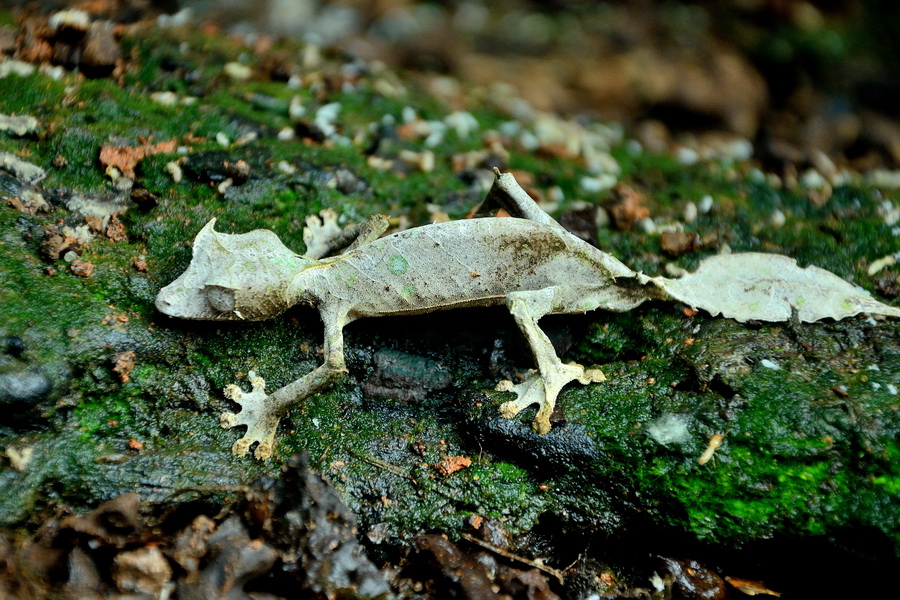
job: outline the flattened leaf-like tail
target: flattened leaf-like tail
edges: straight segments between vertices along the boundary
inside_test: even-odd
[[[900,309],[877,301],[866,291],[823,269],[813,266],[800,268],[794,259],[782,255],[758,253],[737,253],[713,256],[703,261],[695,272],[678,279],[655,277],[648,280],[675,300],[706,311],[715,316],[720,315],[743,322],[749,320],[772,321],[789,321],[794,310],[801,322],[812,322],[827,318],[838,320],[861,313],[868,313],[900,317]]]

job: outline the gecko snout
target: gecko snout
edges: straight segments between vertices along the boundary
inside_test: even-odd
[[[159,293],[155,301],[155,305],[158,311],[168,315],[172,316],[172,311],[173,305],[165,293],[165,288],[159,292]]]
[[[171,284],[159,290],[155,301],[155,305],[158,311],[170,317],[183,318],[191,318],[189,307],[186,304],[185,299],[183,294],[178,294]]]

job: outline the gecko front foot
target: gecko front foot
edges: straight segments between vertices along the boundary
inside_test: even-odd
[[[504,418],[511,418],[532,404],[539,404],[538,412],[532,423],[532,429],[541,436],[547,433],[551,430],[550,419],[558,394],[567,383],[574,381],[584,384],[605,381],[605,376],[600,369],[586,369],[574,363],[568,364],[560,363],[553,371],[545,376],[533,369],[520,384],[514,384],[507,380],[499,382],[495,390],[500,391],[513,391],[518,398],[502,404],[499,408],[500,415]]]
[[[306,217],[306,226],[303,231],[303,238],[307,248],[305,256],[312,259],[318,259],[323,257],[331,250],[333,242],[341,236],[342,230],[337,221],[337,213],[331,209],[320,210],[320,215],[310,215]]]
[[[236,385],[230,385],[225,388],[224,393],[226,397],[241,405],[240,413],[224,412],[220,418],[220,424],[224,429],[242,425],[247,425],[247,433],[232,446],[233,455],[240,456],[246,455],[253,443],[258,442],[254,455],[257,459],[264,460],[269,458],[272,454],[279,417],[269,409],[267,400],[269,396],[265,392],[265,380],[251,371],[248,376],[252,387],[252,392],[246,392]]]

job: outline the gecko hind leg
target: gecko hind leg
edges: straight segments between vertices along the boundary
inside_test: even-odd
[[[500,414],[505,418],[513,417],[525,408],[533,404],[539,404],[538,412],[531,427],[539,434],[546,434],[550,429],[550,416],[553,410],[557,396],[565,385],[573,381],[585,384],[604,381],[605,377],[599,369],[584,369],[580,364],[564,364],[558,357],[549,339],[539,326],[538,319],[552,311],[553,288],[532,292],[513,292],[507,298],[507,306],[527,340],[538,368],[537,372],[531,372],[521,384],[513,385],[509,382],[501,382],[497,389],[516,392],[517,398],[500,406]]]
[[[501,391],[514,391],[518,397],[500,406],[501,417],[511,418],[530,405],[536,404],[540,407],[531,427],[538,433],[543,434],[550,430],[549,419],[555,405],[556,398],[565,385],[574,381],[585,384],[605,381],[605,375],[598,369],[586,369],[574,363],[564,364],[558,357],[549,339],[538,325],[539,319],[548,314],[576,314],[601,309],[613,312],[626,312],[643,303],[648,297],[646,292],[609,282],[590,285],[556,286],[534,291],[513,292],[508,295],[506,301],[507,307],[527,340],[538,369],[530,373],[523,382],[515,385],[507,381],[501,382],[497,389]]]

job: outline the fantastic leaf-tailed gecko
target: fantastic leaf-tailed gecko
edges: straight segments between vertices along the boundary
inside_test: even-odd
[[[534,202],[509,173],[496,172],[496,180],[481,209],[504,207],[513,218],[486,217],[427,225],[380,237],[388,227],[387,217],[377,216],[362,224],[341,231],[332,212],[307,218],[306,253],[300,256],[284,246],[273,232],[259,229],[245,234],[216,233],[213,219],[196,235],[189,269],[159,292],[155,305],[163,314],[184,319],[233,320],[264,320],[304,302],[318,307],[324,326],[324,364],[268,395],[262,378],[250,372],[251,392],[232,384],[224,393],[241,406],[240,412],[221,415],[222,427],[248,426],[245,435],[232,446],[235,455],[243,456],[256,443],[255,456],[262,460],[271,457],[278,423],[287,407],[326,388],[346,372],[343,343],[343,326],[362,317],[414,314],[468,306],[506,305],[529,345],[537,367],[521,383],[501,382],[497,389],[515,392],[516,398],[499,406],[501,416],[511,418],[530,405],[539,405],[531,427],[540,435],[550,431],[550,417],[560,390],[571,381],[586,384],[605,380],[602,371],[562,362],[538,322],[543,315],[597,310],[627,311],[650,299],[675,300],[738,320],[787,320],[793,314],[806,322],[826,317],[840,318],[861,312],[900,315],[900,310],[878,302],[827,271],[810,267],[803,270],[785,256],[751,253],[723,255],[705,260],[695,274],[676,280],[638,274],[613,257],[569,233]],[[814,304],[803,299],[811,294],[822,297]]]

